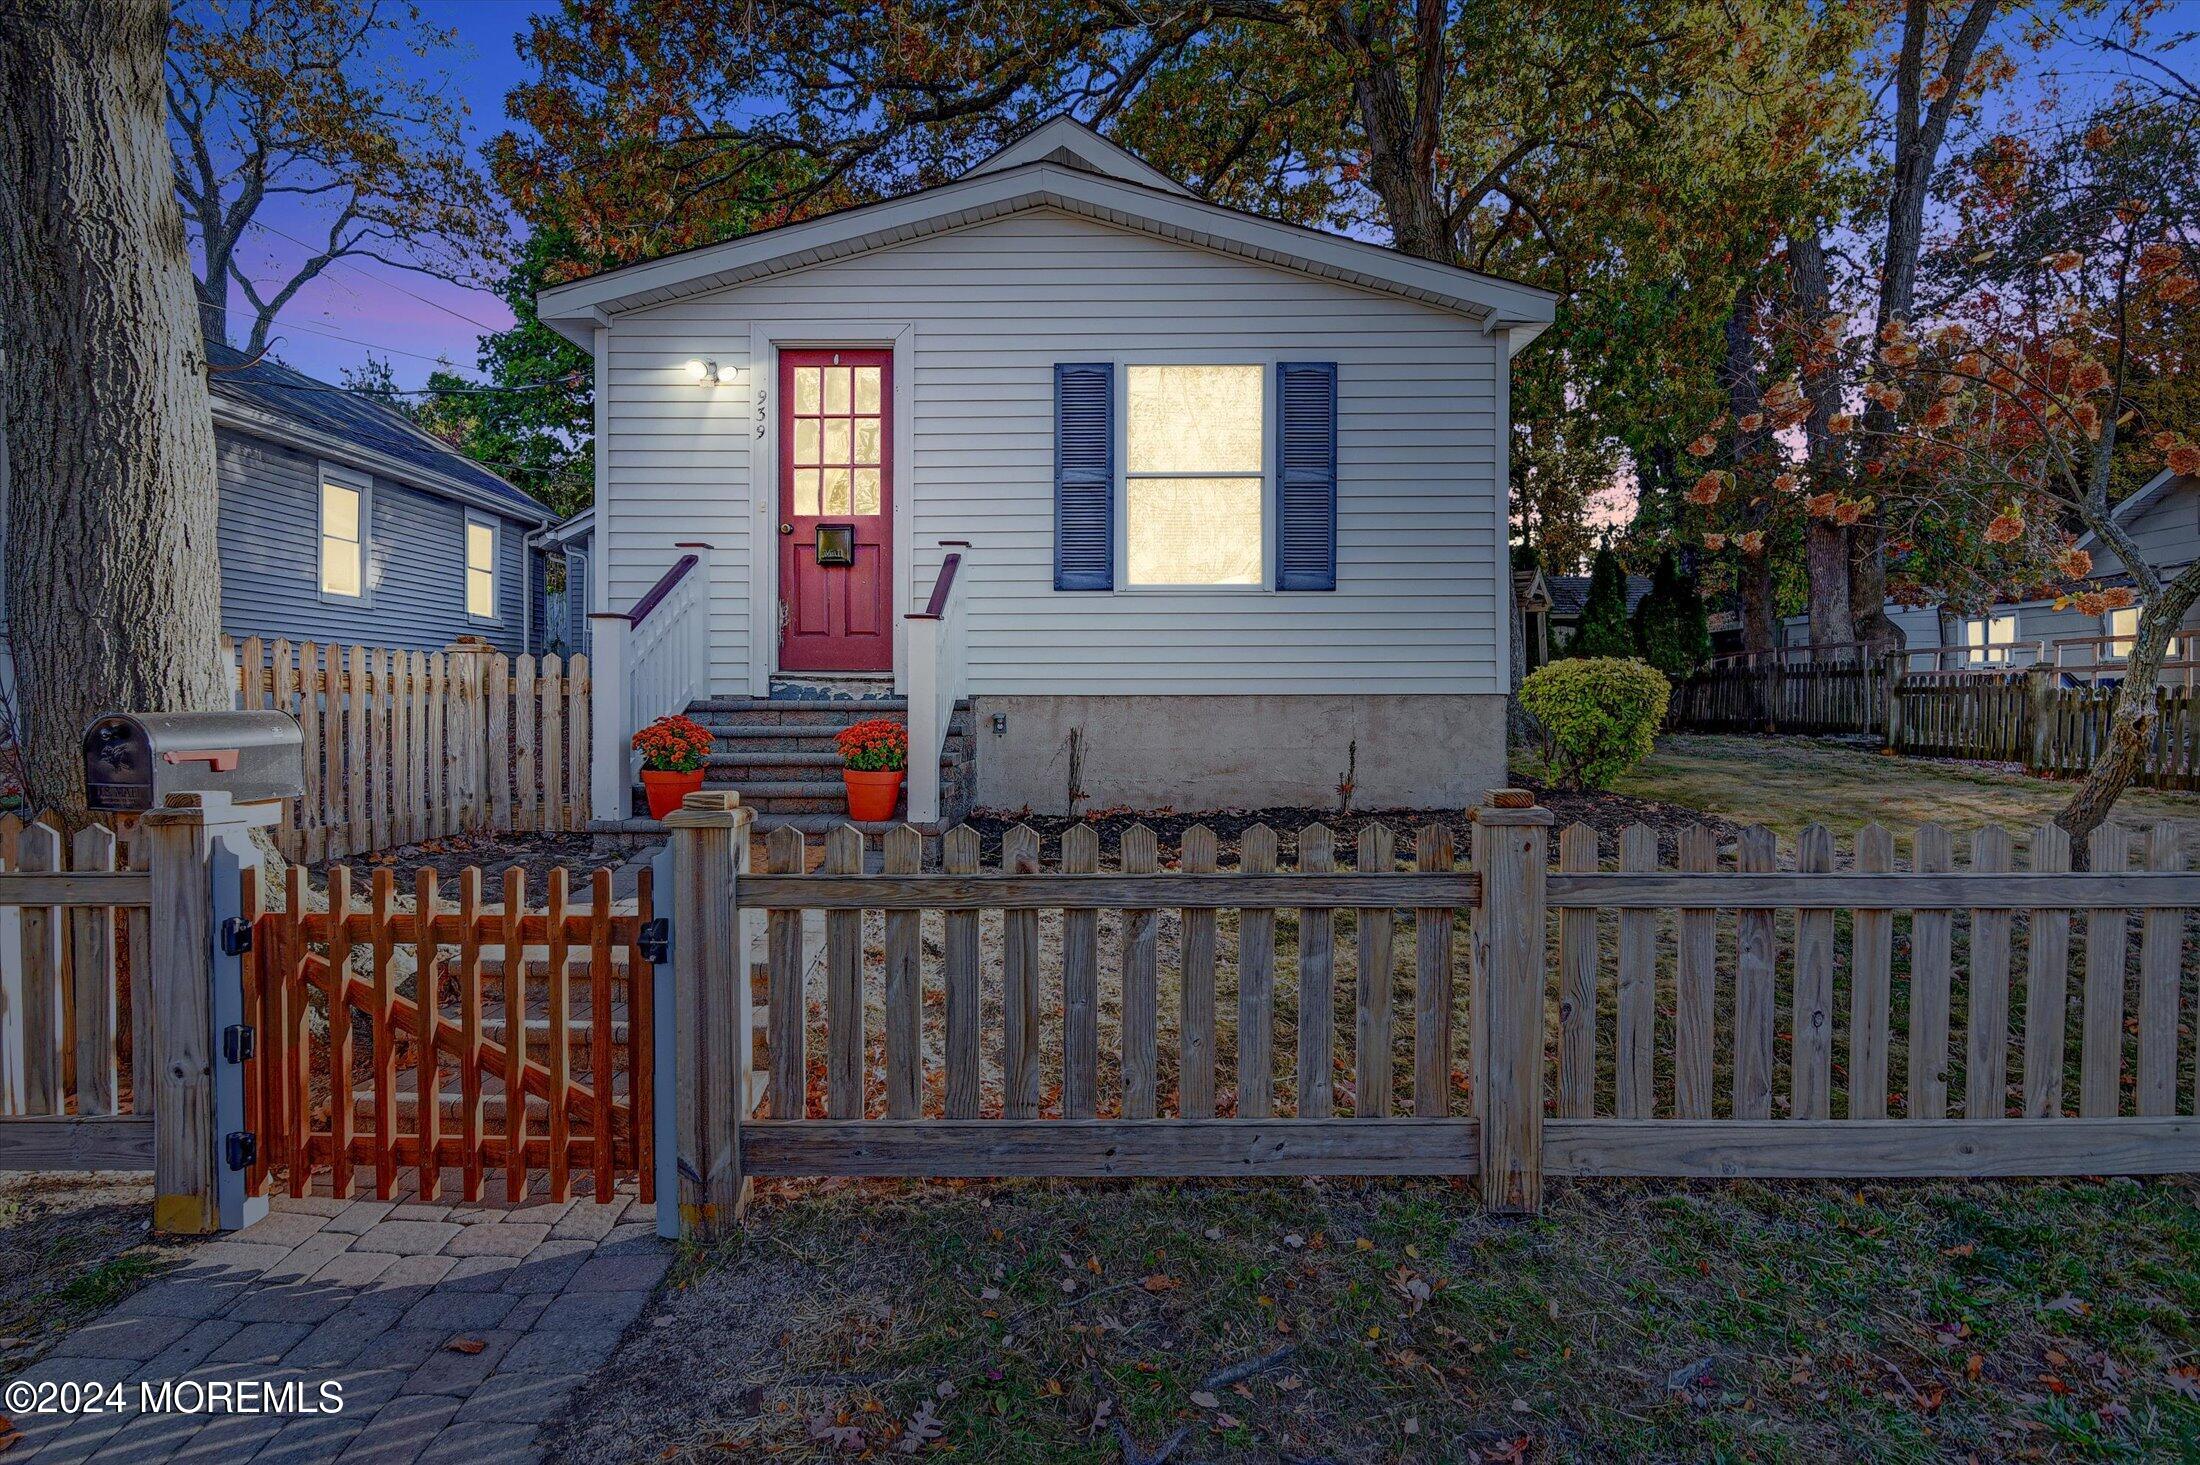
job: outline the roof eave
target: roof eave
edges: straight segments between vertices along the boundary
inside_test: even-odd
[[[517,503],[451,477],[361,445],[351,439],[300,424],[218,393],[212,394],[212,416],[216,424],[272,440],[368,472],[511,519],[534,523],[539,527],[556,521],[548,507],[537,506],[532,516]]]

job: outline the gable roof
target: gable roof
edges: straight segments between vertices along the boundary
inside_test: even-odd
[[[542,524],[554,517],[544,505],[481,465],[423,431],[394,408],[371,397],[311,377],[265,357],[256,360],[225,344],[205,343],[215,421],[224,425],[264,436],[383,475],[413,487]]]
[[[2117,523],[2126,522],[2155,500],[2179,489],[2200,487],[2200,481],[2166,469],[2111,509],[2110,518]],[[2076,548],[2091,550],[2098,538],[2090,529],[2076,540]]]
[[[1414,300],[1463,315],[1492,331],[1507,331],[1509,351],[1517,351],[1552,322],[1557,296],[1552,292],[1446,264],[1419,259],[1374,243],[1265,218],[1200,200],[1126,151],[1075,122],[1056,118],[949,183],[620,268],[546,289],[538,297],[538,313],[545,322],[581,345],[611,316],[847,257],[1033,209],[1055,209],[1118,227]]]
[[[967,171],[966,177],[1002,171],[1031,162],[1046,161],[1118,179],[1184,197],[1193,197],[1188,189],[1088,126],[1068,116],[1060,116],[1047,121]]]
[[[1584,610],[1592,577],[1587,575],[1546,576],[1545,583],[1551,602],[1550,613],[1554,621],[1577,620]],[[1651,588],[1651,578],[1630,573],[1625,580],[1626,607],[1630,616]]]

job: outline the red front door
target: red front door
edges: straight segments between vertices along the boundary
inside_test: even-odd
[[[872,350],[782,351],[779,378],[781,669],[792,671],[891,671],[892,667],[892,533],[893,487],[891,351]]]

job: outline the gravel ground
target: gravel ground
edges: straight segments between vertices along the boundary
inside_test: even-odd
[[[155,1243],[150,1227],[152,1188],[150,1176],[109,1174],[63,1175],[0,1171],[0,1377],[9,1377],[45,1352],[62,1332],[113,1304],[184,1255],[187,1248]]]

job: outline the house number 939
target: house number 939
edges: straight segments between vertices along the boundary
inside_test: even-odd
[[[759,386],[756,396],[756,439],[761,440],[765,437],[768,417],[767,408],[768,391]]]

